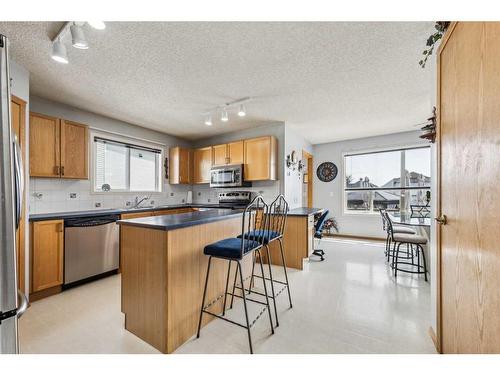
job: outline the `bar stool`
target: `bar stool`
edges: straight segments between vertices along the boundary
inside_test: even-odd
[[[392,253],[392,260],[391,267],[394,271],[394,276],[397,277],[397,271],[415,274],[424,274],[425,280],[427,282],[427,275],[426,260],[422,245],[427,244],[427,239],[424,237],[419,235],[413,234],[395,233],[393,230],[393,225],[391,220],[386,211],[385,213],[385,214],[391,239],[396,246],[397,243],[396,251]],[[411,262],[401,262],[399,252],[402,244],[406,244],[412,249]],[[407,265],[418,268],[416,271],[401,268],[397,267],[401,264]],[[423,267],[420,263],[420,256],[423,260]],[[413,246],[415,246],[416,254],[413,254]],[[417,264],[415,264],[413,258],[417,257]]]
[[[396,243],[392,243],[392,237],[389,232],[389,229],[386,217],[387,211],[384,209],[379,209],[379,212],[382,218],[383,228],[387,235],[386,238],[386,243],[384,255],[387,257],[387,262],[391,261],[390,260],[390,256],[396,251]],[[393,224],[391,220],[392,228],[394,233],[405,234],[416,234],[416,232],[413,228],[406,226]],[[402,259],[410,259],[410,253],[410,249],[407,248],[407,256]],[[391,251],[391,244],[393,245],[393,249]],[[411,256],[413,259],[413,254]]]
[[[288,294],[290,308],[293,307],[283,248],[283,239],[289,207],[288,203],[281,193],[269,206],[269,210],[267,216],[267,220],[264,221],[257,233],[262,236],[263,245],[266,250],[269,277],[254,274],[256,258],[254,256],[254,261],[252,269],[252,275],[249,289],[249,293],[254,293],[262,295],[259,291],[252,290],[253,278],[262,278],[263,282],[270,281],[271,289],[271,295],[269,296],[273,301],[276,323],[277,328],[279,324],[276,302],[276,298],[286,289]],[[275,280],[272,273],[272,262],[269,244],[275,241],[278,241],[280,249],[281,260],[284,273],[285,281]],[[280,285],[281,289],[275,293],[275,283]],[[245,233],[243,237],[247,238],[255,233]]]
[[[263,212],[265,221],[268,213],[268,207],[261,196],[257,196],[252,201],[245,209],[243,213],[241,235],[236,238],[227,238],[205,246],[204,250],[204,254],[209,256],[206,276],[200,312],[197,334],[198,339],[200,334],[203,312],[210,315],[247,329],[250,352],[253,355],[253,349],[250,329],[267,309],[272,333],[274,335],[274,330],[266,284],[264,280],[264,290],[265,302],[252,299],[246,297],[241,261],[247,256],[253,254],[258,256],[262,275],[264,278],[264,271],[261,253],[262,244],[262,236],[256,232],[257,216],[257,212]],[[226,281],[225,292],[213,301],[205,305],[206,294],[210,271],[212,258],[215,258],[228,261],[228,269]],[[228,294],[231,295],[231,307],[232,309],[234,297],[242,298],[244,306],[246,325],[240,323],[225,317],[227,297]],[[247,305],[248,300],[265,306],[255,319],[250,324]],[[221,314],[217,314],[207,310],[208,308],[218,301],[224,296],[224,301]],[[232,294],[228,292],[228,288],[232,262],[236,262],[236,268]],[[240,285],[238,288],[242,290],[241,296],[235,294],[236,283],[238,274]],[[243,239],[242,234],[252,233]]]

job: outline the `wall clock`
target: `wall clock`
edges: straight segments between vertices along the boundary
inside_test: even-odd
[[[317,169],[317,176],[321,181],[325,182],[329,182],[333,181],[336,177],[338,172],[337,166],[334,163],[330,162],[324,162],[319,165]]]

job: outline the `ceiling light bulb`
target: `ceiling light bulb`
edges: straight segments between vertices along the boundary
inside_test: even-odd
[[[58,39],[53,43],[52,47],[51,58],[57,62],[67,64],[68,60],[66,48],[64,44]]]
[[[223,122],[227,122],[229,118],[228,117],[228,113],[226,109],[223,109],[222,112],[221,117],[221,121]]]
[[[104,22],[102,21],[87,21],[88,24],[95,29],[100,30],[104,30],[106,26]]]
[[[243,117],[246,116],[246,112],[245,107],[243,104],[241,104],[238,111],[238,115],[239,117]]]
[[[70,28],[71,33],[72,37],[72,43],[73,47],[81,49],[88,49],[88,42],[86,41],[84,33],[82,27],[75,24],[72,24]]]
[[[205,121],[205,125],[210,126],[212,125],[212,121],[210,113],[208,116],[207,114]]]

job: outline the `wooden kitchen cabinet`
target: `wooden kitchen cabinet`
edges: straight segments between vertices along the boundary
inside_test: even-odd
[[[53,287],[59,286],[63,284],[64,248],[64,220],[48,220],[35,222],[31,223],[31,293],[38,292]]]
[[[31,112],[30,115],[30,176],[35,177],[46,177],[76,179],[88,179],[88,126],[74,122]]]
[[[30,152],[30,177],[60,177],[60,122],[58,118],[43,115],[31,112],[29,125],[30,129],[29,133],[30,137],[29,154]]]
[[[193,150],[193,184],[210,183],[210,170],[212,166],[212,147],[205,147]]]
[[[174,147],[169,149],[169,184],[191,184],[192,178],[192,154],[191,150],[186,148],[180,147]]]
[[[60,172],[62,178],[81,179],[88,179],[88,126],[61,119],[60,126],[61,169]]]
[[[217,145],[212,147],[213,151],[212,155],[213,165],[244,164],[244,141],[237,141],[226,144]]]
[[[275,137],[269,136],[244,140],[244,180],[246,181],[277,180],[277,141]]]

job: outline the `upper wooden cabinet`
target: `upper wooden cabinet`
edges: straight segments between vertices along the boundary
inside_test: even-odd
[[[64,224],[63,220],[49,220],[47,221],[32,222],[31,227],[31,290],[32,293],[63,284],[64,250]]]
[[[60,143],[61,151],[61,177],[65,178],[84,179],[88,179],[88,126],[65,120],[61,120],[61,128],[60,133],[61,139]]]
[[[169,184],[191,184],[192,178],[192,154],[190,149],[179,147],[174,147],[169,149]]]
[[[30,159],[30,176],[35,177],[60,177],[60,123],[59,119],[31,112],[30,115],[29,129],[30,143],[29,147]]]
[[[88,179],[88,127],[85,125],[31,112],[30,115],[30,176],[35,177],[51,177],[75,179]]]
[[[244,140],[244,180],[249,181],[272,180],[277,180],[277,141],[275,137],[271,136],[262,137]]]
[[[244,141],[231,142],[231,143],[212,146],[213,151],[212,155],[213,165],[239,164],[244,164]]]
[[[205,147],[193,150],[193,183],[197,184],[206,183],[210,183],[210,170],[212,166],[212,147]]]

